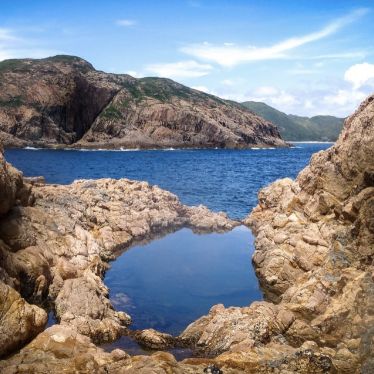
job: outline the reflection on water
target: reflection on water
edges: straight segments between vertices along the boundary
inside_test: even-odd
[[[195,234],[189,229],[184,229],[142,246],[137,246],[125,252],[114,261],[105,277],[105,283],[110,289],[110,298],[116,309],[128,312],[133,318],[132,329],[154,328],[160,331],[177,335],[193,321],[208,312],[213,305],[222,303],[226,306],[244,306],[262,298],[258,283],[251,262],[251,257],[253,250],[253,238],[249,229],[241,225],[230,232],[222,234],[213,233],[201,235]]]

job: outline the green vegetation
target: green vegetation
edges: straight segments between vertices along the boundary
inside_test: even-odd
[[[17,70],[25,67],[25,63],[24,60],[18,59],[8,59],[6,60],[0,61],[0,72],[10,70]]]
[[[147,78],[142,78],[140,83],[144,92],[146,96],[152,97],[163,102],[171,101],[170,100],[175,97],[183,99],[188,99],[191,95],[191,90],[186,87],[168,79],[162,78],[157,78],[149,77]]]
[[[227,104],[227,102],[214,96],[192,89],[167,78],[148,77],[138,79],[135,81],[128,81],[122,84],[131,95],[133,100],[138,103],[147,98],[153,98],[164,103],[169,102],[176,98],[193,101],[205,101],[209,99],[221,104]]]
[[[77,61],[78,62],[83,61],[83,59],[79,57],[70,55],[56,55],[54,56],[45,58],[44,60],[48,61],[65,62],[73,62]]]
[[[14,96],[16,97],[12,97],[6,100],[4,100],[0,99],[0,107],[4,107],[13,108],[21,106],[23,103],[21,96]]]
[[[104,109],[100,116],[109,119],[120,119],[122,118],[122,114],[121,113],[115,106],[111,105],[108,106],[108,107]]]
[[[123,85],[126,89],[131,95],[133,100],[137,101],[138,102],[143,100],[144,99],[144,95],[139,86],[138,82],[134,81],[135,82],[129,81],[131,82],[125,82]]]
[[[264,103],[260,102],[249,101],[241,104],[245,107],[255,113],[278,126],[280,133],[285,140],[304,141],[335,141],[337,138],[343,126],[344,119],[331,116],[326,116],[304,117],[293,115],[288,115],[271,107]]]

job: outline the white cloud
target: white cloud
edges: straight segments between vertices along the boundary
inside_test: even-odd
[[[352,66],[346,71],[344,75],[344,79],[352,84],[354,89],[358,89],[366,84],[374,86],[374,64],[363,63],[361,64],[356,64]]]
[[[136,25],[138,23],[134,20],[130,19],[119,19],[121,20],[117,20],[116,23],[118,26],[129,27]]]
[[[12,30],[4,28],[0,28],[0,43],[3,42],[9,42],[17,40],[19,40],[14,34]]]
[[[360,102],[364,100],[367,95],[364,93],[360,91],[352,90],[346,90],[340,89],[337,93],[330,95],[326,95],[323,99],[324,103],[330,105],[345,106],[349,105],[350,107],[355,106],[357,106]]]
[[[300,106],[300,101],[296,97],[290,93],[271,86],[261,86],[254,89],[246,94],[244,99],[239,101],[245,101],[249,100],[253,101],[264,102],[271,106],[275,107],[277,109],[287,112],[292,112],[294,107]]]
[[[306,110],[310,110],[315,108],[315,106],[313,102],[314,101],[310,99],[306,99],[304,102],[304,107]]]
[[[350,59],[363,58],[368,54],[364,51],[355,51],[357,52],[353,52],[333,53],[320,55],[312,56],[311,56],[306,59],[318,60],[337,59]]]
[[[209,89],[205,86],[193,86],[192,88],[196,90],[201,91],[207,93],[211,93]]]
[[[318,71],[312,69],[302,68],[294,68],[296,69],[292,69],[288,70],[288,73],[292,75],[310,75],[318,73]]]
[[[294,105],[299,103],[299,101],[292,95],[284,91],[281,91],[278,95],[270,98],[271,103],[277,106],[285,107],[294,106]]]
[[[22,38],[17,36],[16,30],[4,28],[0,28],[0,61],[7,59],[18,58],[42,58],[47,57],[58,54],[63,54],[63,51],[54,49],[44,48],[36,41],[29,39]]]
[[[221,85],[222,84],[226,86],[233,86],[234,84],[235,83],[231,80],[229,79],[225,79],[221,81]]]
[[[274,87],[270,86],[262,86],[255,89],[255,92],[254,92],[256,96],[265,96],[265,97],[274,95],[278,94],[278,89]]]
[[[128,71],[126,71],[125,74],[131,75],[133,77],[137,78],[141,77],[141,74],[139,72],[132,70]]]
[[[304,45],[327,37],[335,33],[340,29],[348,24],[353,22],[362,16],[367,13],[368,9],[359,9],[352,12],[346,16],[338,19],[332,22],[320,30],[303,36],[293,37],[280,42],[268,47],[246,46],[241,46],[230,43],[225,43],[221,45],[215,45],[208,43],[196,44],[183,47],[180,51],[206,61],[210,61],[226,67],[231,67],[241,63],[256,61],[276,59],[280,59],[288,57],[286,53],[287,52]]]
[[[197,62],[192,60],[186,61],[181,61],[173,63],[153,64],[146,66],[145,70],[150,73],[155,74],[158,76],[172,78],[196,78],[208,75],[213,69],[212,65],[205,64],[201,64]]]

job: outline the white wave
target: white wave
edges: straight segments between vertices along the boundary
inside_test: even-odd
[[[296,144],[333,144],[336,142],[326,141],[288,141],[289,143]]]
[[[44,148],[39,148],[28,146],[27,146],[22,149],[31,150],[40,150]]]

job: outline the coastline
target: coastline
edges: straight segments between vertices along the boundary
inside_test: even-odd
[[[369,372],[374,364],[372,353],[374,288],[373,262],[374,156],[372,147],[373,135],[374,99],[370,96],[357,112],[346,120],[343,132],[334,146],[313,156],[308,166],[293,180],[286,178],[277,181],[259,191],[258,204],[243,223],[253,229],[256,238],[253,262],[266,299],[244,307],[225,307],[221,304],[213,306],[209,312],[191,324],[177,338],[151,329],[141,330],[135,338],[144,346],[164,350],[174,346],[190,347],[203,358],[190,357],[179,362],[168,352],[132,357],[120,349],[107,353],[94,344],[114,339],[125,330],[130,322],[129,315],[114,310],[107,298],[108,292],[101,279],[107,262],[119,247],[132,242],[134,237],[145,237],[168,227],[191,226],[197,230],[212,229],[229,229],[236,225],[222,213],[213,214],[203,207],[188,207],[181,204],[176,196],[147,183],[113,179],[79,180],[67,186],[57,185],[29,184],[18,171],[2,160],[4,178],[0,178],[9,197],[2,209],[1,243],[9,243],[1,249],[6,254],[4,295],[9,289],[31,309],[21,309],[23,316],[4,313],[3,326],[7,327],[8,350],[23,349],[6,360],[0,361],[0,368],[12,374],[20,367],[26,372],[55,372],[63,367],[72,372],[96,371],[101,373],[152,372],[198,373],[213,365],[228,373],[254,373],[285,372],[314,373],[358,372],[361,367]],[[47,292],[52,292],[59,324],[42,331],[46,316],[37,305]],[[27,339],[18,333],[19,320],[37,320],[38,324],[26,324]],[[16,288],[28,295],[29,305],[17,292]],[[20,282],[16,277],[27,272],[27,282]],[[8,318],[13,318],[17,323],[9,323]]]

